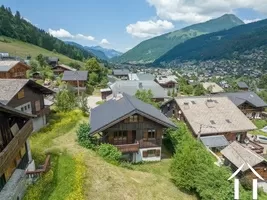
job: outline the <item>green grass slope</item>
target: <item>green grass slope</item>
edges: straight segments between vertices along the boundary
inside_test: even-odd
[[[52,52],[34,45],[27,43],[14,39],[3,36],[0,36],[0,52],[7,52],[11,55],[14,56],[18,56],[24,58],[30,55],[33,58],[40,54],[42,54],[45,56],[54,56],[59,58],[60,59],[60,63],[68,64],[72,62],[75,62],[81,64],[79,65],[83,65],[83,62],[72,59],[64,55],[57,53]]]
[[[114,59],[111,61],[121,63],[127,62],[138,63],[150,63],[157,59],[163,55],[177,45],[182,43],[192,38],[205,34],[231,28],[245,23],[234,15],[227,14],[220,17],[206,22],[193,25],[186,27],[182,29],[162,35],[146,40],[142,42],[132,49],[125,53],[121,56]]]

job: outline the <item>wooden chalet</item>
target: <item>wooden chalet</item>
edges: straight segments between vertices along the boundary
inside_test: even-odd
[[[56,65],[53,69],[53,71],[55,75],[59,75],[64,73],[64,71],[78,71],[76,69],[72,68],[69,66],[62,64],[58,64],[60,65]]]
[[[33,130],[33,126],[32,119],[33,115],[11,108],[0,103],[0,164],[0,199],[22,199],[24,193],[26,189],[25,178],[25,170],[27,169],[34,170],[35,168],[34,163],[32,159],[31,152],[28,140],[27,140],[31,134]]]
[[[172,89],[176,88],[177,84],[177,77],[173,75],[169,76],[160,76],[155,79],[156,82],[162,87],[166,89]]]
[[[48,57],[47,56],[46,61],[48,64],[49,65],[53,68],[58,65],[59,59],[58,57]]]
[[[128,74],[131,72],[127,69],[114,69],[112,72],[112,74],[113,76],[122,80],[128,80]]]
[[[165,128],[176,127],[173,123],[158,110],[154,107],[139,100],[127,94],[123,93],[122,95],[118,96],[91,110],[90,117],[90,124],[91,128],[90,135],[100,134],[100,143],[107,143],[115,145],[123,154],[126,159],[133,162],[148,161],[159,161],[161,158],[161,150],[163,133]]]
[[[251,91],[245,91],[241,92],[226,93],[216,94],[219,96],[225,96],[229,98],[248,118],[253,119],[260,119],[262,116],[262,114],[267,106],[263,99],[262,99],[255,93]]]
[[[235,171],[245,163],[245,164],[238,175],[241,177],[245,177],[251,180],[252,179],[257,178],[248,166],[247,164],[248,164],[265,180],[267,180],[267,162],[263,157],[251,150],[247,148],[246,147],[246,146],[235,141],[236,142],[233,142],[221,151],[221,153],[223,156],[224,160],[224,164],[231,167],[233,171]]]
[[[255,125],[239,110],[233,102],[226,97],[214,97],[199,96],[197,97],[187,97],[175,98],[175,102],[173,101],[169,102],[170,108],[166,110],[166,103],[161,109],[165,115],[172,113],[174,117],[178,118],[178,119],[187,123],[192,132],[195,137],[202,137],[218,135],[224,135],[228,141],[236,141],[243,142],[247,136],[247,132],[253,130],[257,129]]]
[[[7,61],[0,61],[0,78],[3,79],[17,79],[26,78],[26,73],[30,68],[29,66],[19,61],[9,60],[5,60]]]
[[[33,128],[35,132],[45,125],[47,121],[46,117],[50,110],[49,107],[46,107],[44,101],[44,95],[50,95],[54,93],[53,91],[31,80],[27,79],[0,79],[0,102],[3,104],[24,112],[35,115],[37,116],[33,120]]]
[[[74,88],[74,89],[78,90],[79,89],[81,91],[85,91],[86,89],[86,85],[88,78],[88,71],[64,71],[62,79],[62,81],[64,81]]]

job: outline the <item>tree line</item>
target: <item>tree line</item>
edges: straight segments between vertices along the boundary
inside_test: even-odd
[[[52,36],[45,31],[34,26],[30,22],[26,22],[17,10],[14,16],[10,8],[6,8],[2,5],[0,8],[0,35],[20,40],[24,42],[30,43],[38,46],[47,50],[60,53],[76,60],[80,60],[81,61],[88,58],[93,57],[87,50],[80,49],[74,46],[66,44],[62,41]]]

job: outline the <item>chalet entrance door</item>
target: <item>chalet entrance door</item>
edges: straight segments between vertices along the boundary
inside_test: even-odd
[[[132,143],[135,143],[136,139],[136,130],[132,130]]]

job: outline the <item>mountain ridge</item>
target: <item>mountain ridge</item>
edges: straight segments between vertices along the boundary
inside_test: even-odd
[[[121,63],[127,62],[130,63],[149,63],[153,62],[158,58],[163,55],[177,45],[184,42],[189,39],[211,32],[216,32],[222,30],[231,28],[240,25],[244,24],[244,22],[233,14],[226,14],[222,16],[202,23],[201,23],[188,26],[181,29],[158,36],[151,38],[140,43],[136,46],[119,57],[110,60],[114,62]]]

